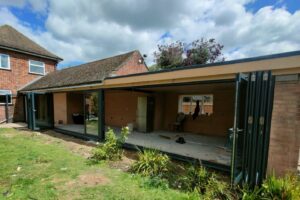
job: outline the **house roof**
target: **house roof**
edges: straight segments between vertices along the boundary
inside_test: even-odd
[[[24,92],[30,91],[51,92],[69,91],[84,90],[88,90],[104,88],[118,88],[149,87],[167,85],[185,84],[216,81],[233,81],[238,73],[245,73],[257,71],[266,71],[271,70],[273,75],[277,75],[300,74],[300,51],[295,51],[293,52],[289,52],[264,56],[236,60],[217,63],[215,63],[183,67],[170,70],[164,70],[156,72],[151,72],[120,76],[116,77],[110,76],[105,77],[101,82],[90,84],[85,83],[72,87],[57,87],[48,88],[46,87],[42,89],[36,88],[28,89],[26,88],[21,91]]]
[[[252,57],[244,58],[233,60],[216,62],[214,63],[198,64],[186,66],[180,66],[175,68],[165,69],[154,71],[145,72],[136,74],[131,74],[115,77],[108,77],[105,79],[115,79],[127,77],[138,76],[148,75],[162,73],[191,69],[200,68],[212,67],[221,66],[225,67],[226,65],[241,64],[251,62],[256,62],[266,60],[271,60],[281,58],[286,58],[296,56],[300,56],[300,50],[296,51],[293,51],[280,53],[267,55]]]
[[[62,60],[62,58],[58,57],[58,56],[50,52],[36,43],[12,27],[8,25],[4,25],[0,26],[0,48],[5,49],[16,51],[36,56],[50,59],[58,61]]]
[[[21,91],[24,91],[40,89],[61,87],[72,86],[83,84],[101,83],[105,77],[112,76],[114,71],[115,71],[133,55],[137,51],[133,51],[127,53],[107,58],[87,63],[80,65],[59,70],[52,72],[30,84],[24,87]]]

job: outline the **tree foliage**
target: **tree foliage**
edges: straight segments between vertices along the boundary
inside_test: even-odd
[[[179,41],[170,44],[158,45],[158,50],[154,52],[154,60],[156,64],[156,70],[165,69],[175,68],[177,67],[193,65],[200,64],[213,63],[219,61],[223,61],[225,60],[222,54],[222,50],[224,46],[218,43],[217,43],[215,39],[211,39],[207,40],[202,38],[203,39],[196,40],[191,43],[187,44]]]
[[[158,67],[162,69],[174,68],[182,65],[183,61],[183,56],[182,56],[184,52],[184,43],[180,42],[175,42],[175,43],[160,45],[158,45],[158,51],[155,51],[154,53],[155,61]]]

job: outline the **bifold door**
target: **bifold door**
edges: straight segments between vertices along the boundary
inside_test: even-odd
[[[267,165],[270,131],[271,117],[273,101],[274,84],[275,82],[273,77],[270,71],[266,71],[264,72],[254,72],[247,74],[238,74],[236,80],[235,111],[234,115],[233,136],[233,143],[231,167],[231,180],[232,184],[241,183],[241,182],[246,183],[252,186],[261,184],[262,180],[265,178]]]
[[[26,97],[27,105],[27,118],[28,128],[33,130],[37,130],[54,127],[53,126],[53,98],[52,94],[48,93],[27,93]]]

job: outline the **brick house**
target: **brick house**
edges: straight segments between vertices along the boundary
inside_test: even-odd
[[[55,70],[58,62],[62,60],[62,59],[48,51],[16,30],[12,27],[8,25],[0,26],[0,123],[6,121],[7,114],[9,119],[9,120],[20,121],[26,120],[25,119],[24,99],[22,95],[18,95],[18,91],[31,82]],[[8,106],[6,106],[6,94],[8,97]]]
[[[300,140],[300,82],[299,78],[300,70],[300,51],[291,52],[210,64],[192,66],[154,72],[148,72],[147,68],[143,65],[142,58],[138,52],[132,52],[114,57],[81,65],[73,68],[53,72],[20,90],[31,100],[51,102],[53,113],[49,114],[41,102],[32,107],[28,107],[29,111],[38,110],[41,114],[31,116],[30,128],[34,129],[51,128],[63,133],[90,140],[104,140],[107,127],[112,127],[118,135],[121,127],[128,126],[133,132],[126,142],[126,147],[131,148],[142,147],[158,149],[177,159],[199,161],[204,165],[231,173],[232,183],[242,180],[252,184],[258,184],[262,181],[266,174],[274,172],[279,175],[290,171],[296,172],[300,162],[299,156]],[[181,144],[176,142],[179,137],[184,138],[185,143]],[[199,111],[195,119],[194,114],[197,106]],[[51,116],[48,121],[40,116]]]
[[[0,123],[7,121],[7,114],[10,121],[26,121],[26,102],[23,95],[17,92],[30,83],[34,82],[48,74],[45,78],[48,80],[52,78],[53,83],[57,85],[62,84],[66,84],[66,78],[71,86],[85,82],[92,82],[110,76],[117,76],[135,73],[147,72],[148,68],[145,64],[141,55],[138,51],[134,51],[124,54],[112,57],[63,70],[56,70],[56,66],[62,59],[43,48],[16,30],[12,27],[7,25],[0,26],[0,75],[1,79],[0,84]],[[8,96],[8,106],[6,103],[6,96]],[[64,77],[67,73],[69,77]],[[81,69],[78,71],[75,69]]]
[[[14,119],[24,120],[23,100],[25,98],[28,127],[34,130],[50,128],[63,133],[89,140],[104,140],[107,128],[112,127],[118,135],[122,126],[129,126],[132,133],[124,145],[128,148],[154,148],[164,152],[177,159],[191,161],[198,161],[203,165],[230,173],[232,183],[243,181],[252,185],[261,183],[266,174],[274,172],[278,175],[299,170],[300,160],[300,51],[277,54],[209,64],[181,67],[175,69],[150,72],[144,63],[143,58],[138,51],[134,51],[61,70],[55,70],[55,64],[60,60],[45,60],[45,55],[39,57],[35,54],[26,55],[21,61],[13,61],[8,68],[7,60],[13,60],[16,56],[11,49],[6,49],[2,55],[1,65],[6,69],[0,69],[1,77],[4,81],[2,94],[7,94],[7,90],[12,90],[13,97],[18,93],[24,96],[12,101],[14,110]],[[19,63],[26,63],[26,59],[45,62],[45,71],[49,70],[46,76],[31,75],[27,70],[14,71],[13,66]],[[12,75],[10,79],[8,73],[14,73],[23,77],[17,79]],[[33,62],[33,70],[39,70],[38,63]],[[178,142],[180,138],[184,138],[184,142]],[[4,28],[11,30],[10,26]],[[11,83],[15,87],[9,87]]]

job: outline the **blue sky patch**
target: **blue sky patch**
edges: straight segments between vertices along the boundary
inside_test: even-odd
[[[43,14],[38,12],[33,11],[27,4],[25,7],[26,8],[11,7],[9,8],[12,13],[25,24],[28,26],[30,26],[33,30],[37,30],[46,31],[45,24],[45,22],[47,18],[47,14]]]
[[[256,0],[255,2],[249,3],[245,6],[247,11],[250,11],[254,13],[258,11],[260,9],[266,6],[272,6],[275,8],[280,8],[285,7],[289,12],[293,13],[296,11],[300,9],[300,0]]]

